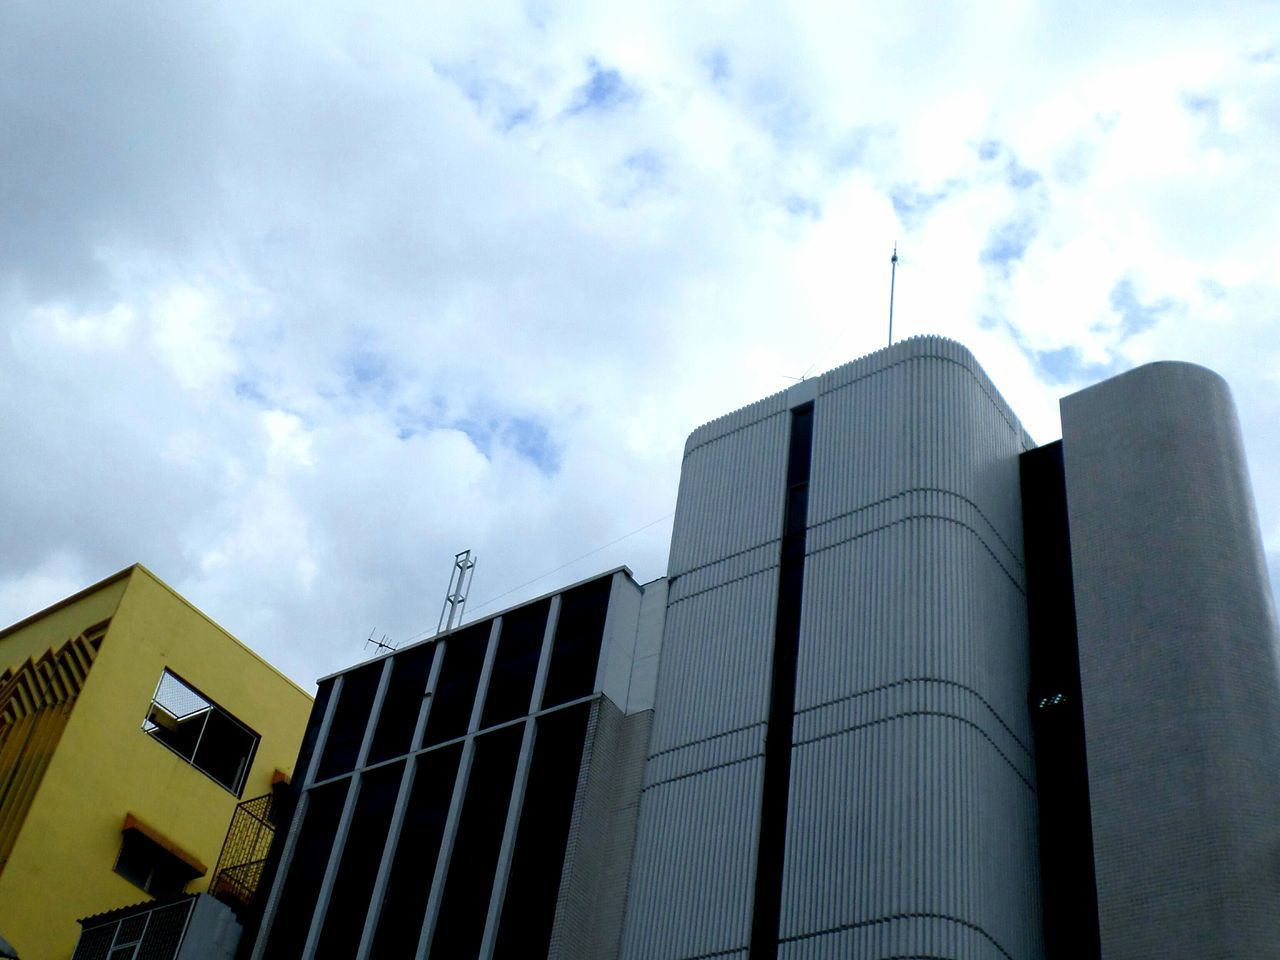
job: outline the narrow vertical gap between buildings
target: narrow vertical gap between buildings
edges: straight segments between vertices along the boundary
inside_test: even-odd
[[[1020,455],[1020,464],[1031,677],[1029,699],[1035,742],[1038,791],[1042,916],[1047,960],[1099,960],[1101,952],[1091,814],[1068,511],[1062,444],[1059,440]]]
[[[814,410],[812,402],[792,410],[790,430],[787,477],[770,688],[770,698],[765,745],[763,784],[749,960],[776,960],[780,917],[791,757],[791,748],[805,556],[805,544]]]

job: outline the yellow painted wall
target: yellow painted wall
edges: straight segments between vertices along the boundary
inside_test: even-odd
[[[236,802],[268,792],[274,768],[291,772],[311,706],[310,696],[251,652],[142,567],[134,567],[97,658],[0,881],[0,933],[12,942],[25,960],[67,960],[80,930],[75,919],[150,898],[114,871],[125,813],[132,813],[207,865],[210,872],[187,887],[190,892],[208,887]],[[260,734],[261,741],[240,799],[143,732],[141,725],[158,681],[165,666]]]
[[[18,623],[0,632],[0,671],[10,667],[15,667],[29,658],[36,659],[51,648],[60,646],[83,630],[112,616],[128,584],[130,571],[126,570],[63,601],[46,611]]]

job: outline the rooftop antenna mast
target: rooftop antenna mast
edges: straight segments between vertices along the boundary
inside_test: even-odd
[[[374,655],[395,651],[397,648],[395,644],[389,642],[387,635],[383,634],[381,639],[375,639],[374,634],[376,631],[376,627],[370,630],[371,632],[365,643],[366,650],[369,645],[373,645],[378,653]]]
[[[446,632],[461,623],[476,560],[469,549],[455,554],[454,565],[451,573],[449,586],[436,633]]]
[[[896,249],[896,242],[895,242],[891,259],[891,285],[889,307],[889,315],[888,346],[892,345],[894,289],[896,278],[896,268],[899,258]]]

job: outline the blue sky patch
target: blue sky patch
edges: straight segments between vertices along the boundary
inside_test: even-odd
[[[358,350],[349,359],[348,369],[350,375],[357,383],[368,384],[385,379],[388,369],[386,358],[374,352],[365,350]]]
[[[915,184],[902,184],[893,186],[890,191],[890,198],[899,220],[906,229],[913,229],[921,225],[936,206],[950,195],[953,184],[949,183],[938,190],[931,192],[923,192]]]
[[[239,398],[249,400],[261,405],[269,404],[268,398],[257,383],[248,379],[240,378],[235,381],[234,386],[235,395]]]
[[[507,132],[519,126],[533,122],[537,114],[536,106],[531,104],[507,111],[501,119],[500,126],[503,132]]]
[[[666,165],[658,152],[651,149],[642,149],[629,154],[622,162],[618,174],[612,178],[604,194],[607,203],[626,208],[642,195],[661,186],[667,176]]]
[[[561,450],[554,444],[549,430],[546,425],[532,419],[516,417],[507,421],[500,434],[501,442],[523,457],[534,463],[544,474],[553,475],[561,468]]]
[[[1099,381],[1120,373],[1123,365],[1116,359],[1103,363],[1084,361],[1079,347],[1073,345],[1047,350],[1037,350],[1030,347],[1020,330],[1013,323],[1001,318],[987,315],[982,318],[982,326],[987,329],[1002,324],[1020,351],[1030,360],[1041,377],[1052,385],[1072,384]]]
[[[402,407],[397,412],[397,437],[404,442],[417,435],[440,429],[461,430],[486,459],[492,458],[496,449],[506,449],[531,462],[544,474],[550,476],[558,473],[562,462],[562,449],[555,443],[548,425],[531,417],[498,415],[451,418],[446,415],[446,404],[442,398],[434,398],[431,412],[414,411]]]
[[[1099,381],[1119,373],[1118,364],[1114,361],[1107,364],[1083,361],[1079,349],[1074,345],[1046,351],[1027,351],[1038,369],[1042,373],[1053,383],[1060,384],[1087,381]]]
[[[1025,190],[1042,183],[1043,177],[1033,169],[1020,165],[1017,160],[1011,157],[1006,170],[1007,181],[1010,186],[1018,190]]]
[[[977,151],[979,159],[984,162],[992,160],[999,156],[1004,149],[1004,145],[999,140],[985,140],[978,144]]]
[[[624,166],[630,171],[650,182],[655,182],[662,177],[665,167],[659,154],[655,150],[645,149],[630,154],[624,161]]]
[[[622,80],[621,74],[615,69],[604,67],[593,59],[589,63],[590,76],[586,82],[575,91],[571,102],[566,112],[572,116],[591,111],[606,112],[636,99],[636,92]]]
[[[1208,117],[1216,121],[1220,110],[1220,104],[1218,99],[1210,96],[1200,96],[1192,94],[1185,94],[1182,99],[1183,103],[1189,111]]]
[[[783,201],[787,212],[793,216],[807,218],[815,221],[820,219],[822,214],[821,206],[816,200],[796,195],[790,195]]]
[[[802,140],[811,121],[810,112],[793,91],[781,82],[770,80],[755,84],[748,95],[747,106],[753,116],[765,131],[780,145],[791,146]]]
[[[550,476],[558,472],[561,464],[561,452],[553,442],[547,426],[531,418],[522,417],[494,418],[483,419],[464,419],[456,421],[450,425],[465,433],[480,452],[487,458],[491,457],[495,447],[504,447],[533,463],[542,473]]]
[[[713,83],[718,86],[724,85],[731,77],[731,64],[727,52],[722,48],[716,48],[706,55],[702,61]]]
[[[1171,298],[1164,298],[1148,303],[1142,302],[1138,297],[1132,281],[1126,278],[1118,282],[1112,290],[1109,298],[1110,306],[1121,316],[1122,332],[1126,338],[1152,328],[1175,303]]]
[[[980,142],[976,148],[979,160],[987,163],[1004,156],[1006,160],[1005,177],[1007,184],[1017,190],[1025,190],[1044,182],[1040,173],[1033,169],[1020,164],[1013,151],[1008,145],[997,139],[989,139]]]
[[[372,396],[385,398],[391,391],[394,385],[391,378],[389,361],[385,355],[366,348],[358,348],[345,357],[340,371],[345,381],[344,386],[347,393],[352,396]]]
[[[996,266],[1008,272],[1014,264],[1022,259],[1028,247],[1038,232],[1038,226],[1032,218],[1025,217],[1006,223],[992,232],[986,245],[979,255],[979,262],[986,265]]]
[[[455,86],[474,107],[478,115],[488,120],[504,133],[522,125],[532,123],[537,117],[537,103],[532,103],[517,89],[504,81],[485,73],[479,64],[473,60],[459,65],[447,65],[433,62],[432,66],[436,75]]]

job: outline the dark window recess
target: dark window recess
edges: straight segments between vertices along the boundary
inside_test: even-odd
[[[375,879],[378,871],[404,768],[404,761],[378,768],[363,775],[349,833],[343,851],[316,953],[317,960],[348,960],[356,955],[364,925]]]
[[[491,621],[486,621],[455,632],[442,642],[444,659],[428,717],[424,745],[431,745],[462,736],[467,732],[487,648],[487,644],[491,629]]]
[[[423,700],[436,647],[436,644],[425,644],[394,655],[389,685],[381,707],[369,756],[369,764],[408,753],[411,748],[411,741]]]
[[[1067,503],[1061,440],[1025,453],[1020,457],[1024,544],[1031,662],[1030,709],[1035,737],[1045,955],[1048,960],[1097,960],[1101,956],[1079,665]]]
[[[259,742],[259,735],[169,670],[164,669],[142,727],[147,734],[170,749],[232,793],[240,795]]]
[[[575,588],[562,595],[547,679],[542,701],[542,708],[558,705],[593,693],[613,577],[606,576]]]
[[[137,830],[128,828],[122,832],[122,843],[114,869],[120,875],[141,889],[157,897],[169,896],[182,892],[186,884],[201,874],[192,866]]]
[[[494,953],[496,960],[516,960],[544,958],[548,952],[591,705],[586,703],[539,717],[532,761]]]
[[[475,742],[475,753],[430,953],[431,960],[454,960],[477,955],[481,942],[523,734],[524,725],[518,724],[478,737]]]
[[[306,941],[312,916],[349,786],[349,779],[342,779],[309,791],[305,795],[307,802],[293,857],[286,874],[275,916],[269,933],[265,955],[275,960],[295,960],[300,956]]]
[[[322,752],[316,778],[321,780],[352,771],[355,766],[360,747],[364,737],[383,668],[383,661],[376,661],[344,674],[338,701]]]
[[[294,768],[293,781],[300,790],[307,773],[307,767],[314,753],[319,732],[332,692],[335,680],[331,678],[319,684],[306,729],[300,747],[298,758]]]
[[[548,599],[519,609],[503,617],[496,654],[482,716],[482,728],[527,715],[543,640],[550,604]]]
[[[415,955],[461,756],[462,744],[456,744],[419,755],[405,816],[394,854],[394,859],[382,902],[371,956],[384,960],[411,960]]]
[[[749,960],[773,960],[777,958],[796,679],[805,563],[808,488],[812,448],[813,404],[808,404],[792,411],[775,625],[758,844]]]

